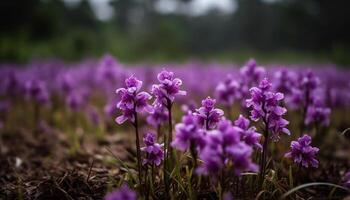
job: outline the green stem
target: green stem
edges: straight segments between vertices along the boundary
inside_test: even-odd
[[[138,122],[137,113],[135,108],[134,114],[135,120],[134,124],[136,140],[137,160],[138,172],[138,176],[140,188],[141,195],[143,193],[142,186],[141,168],[141,159],[140,144],[139,137]]]

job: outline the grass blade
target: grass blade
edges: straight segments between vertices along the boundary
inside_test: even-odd
[[[335,188],[339,188],[344,190],[350,192],[350,190],[349,189],[339,185],[331,183],[323,182],[315,182],[313,183],[308,183],[301,185],[298,186],[290,190],[283,195],[282,195],[281,199],[284,199],[291,194],[301,189],[313,186],[322,186],[320,185],[327,186],[331,186]]]

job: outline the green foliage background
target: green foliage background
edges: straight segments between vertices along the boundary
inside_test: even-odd
[[[330,62],[345,65],[350,64],[350,19],[348,15],[349,1],[339,0],[330,1],[326,0],[281,0],[271,3],[267,3],[261,0],[235,0],[238,6],[236,11],[231,14],[224,14],[217,10],[213,10],[204,15],[194,16],[179,13],[167,14],[158,13],[155,7],[156,0],[149,1],[131,0],[115,0],[111,2],[115,13],[109,21],[101,21],[96,18],[89,1],[83,0],[75,6],[70,6],[59,0],[6,0],[0,2],[1,22],[2,30],[0,34],[0,58],[2,62],[25,62],[34,58],[62,58],[66,60],[76,60],[87,57],[97,57],[108,52],[125,62],[134,62],[147,61],[151,62],[182,61],[193,58],[207,60],[213,60],[242,62],[253,56],[262,62],[316,62],[323,63]],[[191,0],[173,0],[185,3]]]

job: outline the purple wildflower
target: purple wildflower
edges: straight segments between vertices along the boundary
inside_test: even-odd
[[[104,199],[107,200],[135,200],[137,199],[137,195],[136,194],[133,190],[129,189],[129,187],[125,185],[123,185],[123,186],[116,190],[112,192],[107,194]]]
[[[274,81],[273,83],[274,87],[274,91],[280,92],[286,95],[288,95],[292,93],[292,89],[296,86],[297,79],[297,75],[292,71],[285,69],[281,69],[274,74]]]
[[[250,59],[240,70],[240,74],[243,76],[245,81],[247,82],[254,83],[258,83],[263,77],[266,72],[264,68],[265,67],[258,66],[255,59]]]
[[[5,81],[4,86],[5,94],[10,96],[14,96],[18,95],[23,91],[23,87],[20,82],[17,76],[16,71],[11,71],[8,75],[7,79]]]
[[[156,138],[155,134],[149,133],[147,133],[144,137],[143,139],[144,143],[146,146],[150,146],[154,144],[155,144],[156,140]]]
[[[237,99],[241,98],[240,89],[240,83],[237,81],[233,80],[232,76],[230,75],[228,75],[226,79],[222,82],[219,83],[216,88],[216,95],[219,101],[220,102],[225,105],[228,106],[232,106],[236,97]]]
[[[26,83],[25,87],[27,96],[32,100],[36,101],[37,103],[42,104],[48,103],[49,99],[49,95],[45,82],[38,80],[34,79],[27,82]]]
[[[168,120],[168,111],[163,107],[165,106],[155,105],[154,108],[154,112],[150,114],[147,118],[147,123],[155,127],[161,126],[160,125]]]
[[[236,126],[240,128],[241,136],[242,140],[247,144],[252,147],[256,147],[256,148],[261,150],[262,149],[262,145],[260,144],[260,140],[262,135],[260,133],[256,132],[256,128],[254,126],[250,127],[249,128],[250,122],[250,121],[242,115],[239,115],[239,117],[234,123]]]
[[[63,74],[58,77],[58,86],[60,90],[61,90],[63,94],[67,94],[71,93],[75,85],[74,79],[71,73],[61,73]]]
[[[319,123],[324,126],[329,126],[330,122],[330,119],[331,109],[326,107],[311,106],[307,108],[307,109],[305,121],[304,123],[307,125],[311,124],[312,123]]]
[[[309,69],[306,73],[302,74],[300,74],[297,81],[297,85],[291,89],[291,95],[289,95],[287,99],[288,105],[292,108],[296,109],[298,108],[303,110],[303,112],[306,112],[308,107],[312,104],[316,95],[314,94],[317,88],[320,84],[320,82],[319,78],[315,76],[313,72]]]
[[[133,124],[135,121],[135,114],[136,112],[141,113],[146,111],[151,113],[153,110],[152,106],[150,106],[147,102],[147,100],[151,99],[151,95],[146,92],[139,92],[140,89],[142,85],[142,81],[140,81],[133,76],[131,76],[125,80],[126,88],[120,88],[116,90],[116,93],[120,95],[122,99],[118,102],[117,107],[118,108],[122,110],[122,115],[116,118],[116,123],[121,124],[128,120],[132,122]]]
[[[344,180],[343,184],[344,186],[350,188],[350,171],[349,171],[346,173],[345,174],[343,178],[343,182]]]
[[[210,174],[217,175],[217,172],[224,168],[227,163],[233,163],[233,169],[238,176],[244,171],[258,171],[257,165],[252,162],[251,157],[253,152],[252,148],[240,140],[239,128],[232,126],[231,122],[227,120],[224,120],[219,122],[217,130],[208,131],[205,137],[205,146],[200,152],[199,156],[204,163],[197,169],[197,173],[206,175]]]
[[[198,122],[198,118],[191,113],[186,114],[188,115],[183,116],[182,121],[182,123],[176,124],[175,127],[176,133],[175,138],[171,145],[177,149],[184,152],[185,151],[189,149],[191,145],[194,145],[199,148],[203,146],[203,142],[204,130],[202,130]]]
[[[249,88],[250,88],[259,84],[259,80],[260,82],[264,76],[266,72],[264,68],[264,67],[259,66],[258,67],[256,62],[254,59],[250,59],[240,70],[240,77],[241,85],[240,87],[242,98],[243,99],[249,95]]]
[[[161,83],[157,84],[152,85],[152,94],[156,97],[155,104],[162,105],[169,107],[170,105],[174,100],[176,95],[186,95],[186,91],[180,90],[180,86],[182,85],[182,81],[178,78],[174,78],[174,76],[173,72],[168,72],[170,71],[163,70],[163,71],[159,73],[157,77],[159,82]]]
[[[244,142],[240,142],[235,145],[229,147],[226,151],[229,156],[234,164],[234,170],[237,175],[240,175],[242,172],[247,171],[259,172],[259,167],[255,164],[253,163],[251,158],[253,151],[253,149],[245,143]]]
[[[217,124],[222,118],[224,114],[224,111],[220,109],[215,108],[215,106],[216,100],[209,97],[205,98],[207,99],[202,100],[202,107],[201,107],[195,111],[194,115],[198,117],[199,121],[199,123],[207,129],[207,130],[215,128]]]
[[[144,137],[144,139],[143,140],[146,146],[140,149],[147,154],[145,159],[143,159],[143,165],[147,165],[147,164],[159,166],[164,158],[164,152],[162,148],[164,146],[154,142],[156,141],[156,137],[155,135],[151,133],[147,133]]]
[[[249,127],[250,123],[249,119],[245,118],[244,116],[240,114],[237,120],[235,121],[234,122],[235,125],[244,130],[247,130]]]
[[[66,98],[66,103],[69,107],[71,110],[76,111],[80,109],[84,106],[85,106],[86,102],[85,95],[80,92],[76,91],[78,92],[71,92]]]
[[[290,135],[290,131],[285,127],[290,123],[281,117],[288,111],[283,107],[279,106],[280,101],[282,101],[284,97],[283,93],[278,93],[271,92],[271,85],[266,78],[260,82],[259,87],[254,87],[250,89],[251,95],[251,99],[247,99],[247,107],[253,108],[252,109],[250,118],[254,121],[262,120],[272,134],[271,137],[274,141],[278,141],[280,136],[279,136],[281,132],[286,133],[284,134]]]
[[[316,154],[318,153],[319,149],[315,147],[310,146],[311,142],[311,138],[309,135],[305,134],[301,137],[297,139],[299,140],[295,141],[291,141],[291,151],[285,154],[285,157],[293,159],[295,163],[307,168],[310,166],[316,168],[317,168],[319,163],[316,159]]]

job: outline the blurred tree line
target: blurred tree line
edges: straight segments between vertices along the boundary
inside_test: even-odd
[[[116,0],[110,2],[114,10],[114,14],[112,18],[106,21],[100,21],[96,17],[88,0],[82,0],[74,6],[69,6],[61,0],[5,0],[0,2],[1,22],[2,30],[0,34],[0,60],[5,61],[13,61],[24,62],[34,57],[58,57],[70,60],[80,59],[87,56],[99,56],[107,52],[112,54],[124,61],[132,61],[147,60],[151,61],[166,60],[183,60],[193,57],[219,59],[244,59],[251,56],[270,58],[292,58],[298,59],[308,55],[312,57],[343,64],[350,64],[350,18],[349,13],[350,1],[346,0],[279,0],[267,3],[261,0],[235,0],[238,6],[236,11],[231,14],[226,14],[214,9],[203,15],[195,16],[184,13],[174,13],[166,14],[158,12],[155,8],[156,0]],[[175,0],[185,4],[192,0]]]

